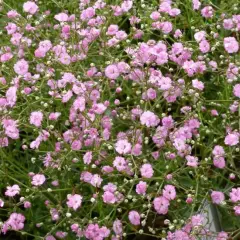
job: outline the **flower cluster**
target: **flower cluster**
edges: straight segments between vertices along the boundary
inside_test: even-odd
[[[144,0],[87,0],[61,1],[29,0],[16,5],[14,0],[2,0],[0,4],[1,13],[0,26],[0,164],[0,213],[3,217],[0,223],[0,236],[8,235],[15,239],[40,239],[44,240],[67,239],[113,240],[128,239],[139,235],[168,240],[195,240],[209,237],[217,240],[238,239],[240,226],[240,176],[239,172],[240,108],[240,85],[239,81],[240,65],[240,4],[235,1],[171,0],[150,1]],[[209,215],[213,207],[222,220],[220,229],[213,230],[209,225],[209,216],[203,213],[208,210]]]

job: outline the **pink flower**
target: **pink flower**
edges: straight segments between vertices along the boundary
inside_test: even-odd
[[[197,89],[201,91],[204,89],[204,83],[198,80],[199,79],[195,79],[193,80],[192,81],[192,86]]]
[[[229,146],[234,146],[238,144],[239,142],[239,135],[236,133],[230,133],[232,134],[228,134],[225,138],[224,143]]]
[[[113,166],[119,171],[123,171],[127,169],[127,161],[122,157],[116,157],[114,161],[113,162]]]
[[[80,140],[74,140],[71,144],[71,149],[75,151],[80,150],[82,148],[82,144]]]
[[[169,200],[174,200],[176,197],[176,193],[175,186],[171,185],[165,185],[164,189],[163,190],[163,197],[164,197]]]
[[[163,33],[166,34],[170,33],[172,31],[173,27],[171,22],[165,21],[167,22],[162,22],[160,23],[160,27]]]
[[[95,9],[91,7],[88,8],[82,11],[81,16],[80,15],[81,20],[85,21],[88,20],[89,20],[94,17],[95,13]]]
[[[223,24],[224,29],[230,30],[231,29],[234,27],[234,24],[232,19],[224,19]]]
[[[61,115],[61,113],[59,112],[52,112],[51,114],[50,112],[49,119],[50,120],[54,121],[57,120]]]
[[[1,198],[0,200],[0,207],[2,208],[4,206],[4,202]]]
[[[39,8],[38,7],[35,3],[31,1],[28,1],[23,4],[23,8],[24,12],[25,12],[29,13],[33,15],[34,14],[38,11]]]
[[[159,88],[164,91],[166,90],[169,90],[172,86],[172,80],[168,77],[161,77],[159,81],[158,80]]]
[[[224,156],[225,154],[225,152],[222,146],[216,145],[213,150],[212,153],[213,155],[218,156]]]
[[[97,187],[99,188],[103,180],[100,176],[101,175],[95,174],[94,174],[91,179],[90,182],[92,186]]]
[[[113,193],[109,191],[105,191],[102,197],[104,202],[108,204],[114,204],[116,201],[117,200],[114,194],[115,193]]]
[[[45,176],[42,174],[37,174],[32,177],[32,182],[31,180],[32,185],[37,186],[41,186],[46,180]]]
[[[167,214],[169,206],[170,205],[169,200],[162,196],[155,198],[153,202],[154,208],[157,212],[159,214],[163,214],[163,215]]]
[[[118,31],[119,28],[118,25],[113,25],[113,24],[109,26],[107,31],[106,34],[112,36],[110,35],[115,35]]]
[[[69,54],[65,53],[61,53],[60,56],[59,60],[62,64],[67,65],[69,65],[71,62],[71,58]]]
[[[92,151],[89,151],[85,153],[83,157],[84,164],[90,165],[89,164],[91,163],[92,157]]]
[[[15,64],[14,65],[14,69],[15,73],[17,73],[19,75],[25,75],[28,71],[29,67],[28,62],[23,59],[21,60],[20,60]]]
[[[70,193],[67,197],[68,201],[67,200],[67,204],[69,208],[73,208],[75,211],[80,207],[81,207],[82,200],[82,196],[78,194],[70,195]]]
[[[54,18],[60,22],[64,22],[68,21],[68,15],[65,13],[60,13],[54,16]]]
[[[240,201],[240,187],[236,188],[232,188],[231,192],[230,193],[230,198],[233,203]]]
[[[151,13],[150,18],[155,21],[157,21],[160,17],[161,16],[159,12],[157,11],[155,11]]]
[[[229,238],[228,239],[228,234],[227,233],[222,231],[223,232],[218,233],[216,240],[228,240]]]
[[[234,209],[235,213],[236,216],[240,216],[240,205],[238,206],[236,206],[232,209]]]
[[[196,10],[198,10],[200,7],[201,6],[201,2],[198,0],[192,0],[193,9]]]
[[[50,235],[46,237],[46,240],[56,240],[56,238],[54,236]]]
[[[116,79],[118,78],[120,74],[118,69],[116,65],[112,64],[112,65],[107,66],[105,70],[105,74],[107,78],[112,79]]]
[[[5,195],[11,197],[12,197],[16,195],[20,194],[20,187],[16,184],[12,186],[8,186],[6,192],[5,190]]]
[[[152,168],[151,164],[143,164],[140,169],[141,175],[143,178],[151,178],[153,176],[154,172]]]
[[[187,157],[186,155],[187,165],[193,167],[197,167],[198,165],[198,158],[193,156],[188,155]]]
[[[212,201],[213,203],[217,204],[221,204],[225,199],[224,194],[222,192],[216,191],[212,191],[211,195]]]
[[[113,223],[113,230],[116,235],[121,236],[122,236],[123,231],[122,222],[120,220],[116,219]]]
[[[25,218],[22,214],[14,213],[12,213],[9,218],[4,224],[3,228],[4,230],[6,226],[6,231],[2,231],[5,233],[7,232],[7,229],[8,227],[13,230],[16,231],[22,230],[24,228],[24,224]]]
[[[136,193],[140,195],[145,195],[146,194],[147,184],[146,182],[140,181],[136,186]]]
[[[200,42],[199,47],[199,48],[202,53],[206,53],[210,51],[210,45],[208,41],[206,40],[204,40]]]
[[[13,86],[9,88],[6,92],[6,96],[7,104],[11,107],[13,107],[15,105],[17,98],[17,87],[15,86]]]
[[[199,43],[204,40],[205,40],[206,34],[206,32],[204,31],[198,31],[200,32],[196,32],[194,35],[195,40]]]
[[[37,112],[32,112],[30,116],[30,124],[32,124],[36,126],[36,127],[40,127],[42,123],[43,117],[43,113],[39,111],[35,111]]]
[[[203,215],[199,214],[192,216],[191,220],[191,224],[195,227],[196,226],[202,226],[203,224],[204,219]]]
[[[157,115],[156,116],[153,112],[147,111],[145,112],[141,115],[140,120],[142,125],[146,125],[148,127],[154,127],[158,125],[160,121],[160,120]]]
[[[15,121],[11,119],[4,119],[2,122],[4,130],[5,130],[5,134],[9,137],[13,139],[18,139],[19,137],[19,130],[18,130],[16,121]]]
[[[240,97],[240,84],[236,84],[233,89],[233,92],[234,96],[238,97],[239,99]]]
[[[110,230],[108,229],[104,226],[100,228],[98,224],[89,224],[85,230],[84,233],[85,231],[85,237],[90,240],[103,240],[103,239],[108,237],[110,234]]]
[[[129,220],[131,223],[132,224],[138,226],[136,225],[140,225],[140,214],[138,212],[133,210],[134,211],[130,211],[128,215]]]
[[[16,10],[11,10],[7,13],[7,17],[11,19],[13,19],[19,16],[19,12],[18,14]]]
[[[211,6],[207,6],[205,7],[201,10],[201,12],[202,16],[206,18],[212,18],[213,16],[213,12],[214,12],[212,7]]]
[[[26,209],[31,208],[31,202],[27,201],[25,201],[24,204],[24,208]]]
[[[94,103],[93,108],[94,113],[101,115],[102,114],[106,111],[107,107],[102,103],[97,103],[99,104],[95,104]]]
[[[213,163],[215,167],[222,169],[225,168],[226,163],[224,158],[222,157],[214,157],[213,159]]]
[[[229,53],[234,53],[238,52],[239,48],[239,44],[235,38],[233,37],[227,37],[225,38],[224,39],[224,46],[225,50]]]
[[[126,139],[122,140],[118,140],[116,144],[115,143],[115,148],[118,153],[121,154],[127,154],[131,152],[131,147],[132,147],[130,143],[129,144],[128,140],[124,140]]]

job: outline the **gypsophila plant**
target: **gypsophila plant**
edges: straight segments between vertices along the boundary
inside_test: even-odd
[[[187,240],[208,239],[223,240],[240,238],[240,77],[240,2],[235,0],[41,0],[0,0],[0,198],[0,239],[34,239],[38,240],[75,239],[104,240],[139,239]],[[221,222],[216,230],[210,227],[211,209],[215,209],[214,219]]]

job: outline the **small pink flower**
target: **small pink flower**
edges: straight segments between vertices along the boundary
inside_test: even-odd
[[[204,40],[205,40],[206,34],[206,32],[204,31],[199,31],[195,33],[194,36],[195,40],[199,43]]]
[[[235,212],[236,217],[237,216],[240,216],[240,205],[236,206],[233,208]]]
[[[140,214],[138,212],[133,210],[134,211],[130,211],[128,215],[129,220],[131,223],[132,224],[138,226],[136,225],[140,225]]]
[[[57,120],[61,115],[61,113],[59,112],[52,112],[51,114],[50,112],[49,119],[50,120],[54,121]]]
[[[142,125],[146,125],[148,127],[154,127],[158,125],[160,121],[160,120],[157,115],[156,116],[153,112],[147,111],[145,112],[141,115],[140,120]]]
[[[4,202],[1,198],[0,200],[0,207],[1,209],[4,205]]]
[[[21,214],[16,213],[12,213],[9,218],[5,223],[4,226],[6,223],[6,227],[10,227],[10,229],[17,231],[21,230],[25,227],[24,226],[25,217]],[[6,232],[7,230],[3,232],[7,233]]]
[[[122,157],[116,157],[114,161],[113,162],[113,166],[119,171],[125,171],[127,168],[127,161]]]
[[[81,208],[82,200],[82,196],[78,194],[70,195],[70,193],[67,197],[68,201],[67,200],[67,204],[69,208],[73,208],[76,211],[80,206]]]
[[[46,180],[45,176],[42,174],[37,174],[32,177],[32,182],[31,180],[32,185],[37,186],[41,186]]]
[[[213,163],[215,167],[222,169],[225,168],[226,164],[225,159],[222,157],[214,157],[213,159]]]
[[[204,40],[200,42],[199,47],[199,48],[202,53],[206,53],[210,51],[210,45],[208,41],[206,40]]]
[[[232,134],[228,134],[225,138],[224,143],[229,146],[234,146],[238,144],[239,142],[239,135],[236,133],[230,133]]]
[[[169,206],[170,205],[169,200],[162,196],[155,198],[153,202],[154,208],[157,212],[159,214],[163,214],[163,215],[167,214]]]
[[[60,13],[54,16],[54,18],[60,22],[64,22],[68,21],[68,15],[65,13]]]
[[[111,36],[115,35],[118,31],[119,29],[118,25],[113,25],[113,24],[109,26],[107,31],[106,34],[110,36]]]
[[[24,208],[26,209],[31,208],[31,202],[27,201],[25,201],[24,204]]]
[[[115,193],[113,193],[109,191],[105,191],[102,197],[104,202],[108,204],[114,204],[116,201],[117,200],[114,194]]]
[[[140,195],[145,195],[146,194],[147,184],[146,182],[140,181],[136,186],[136,193]]]
[[[218,145],[216,145],[213,150],[212,153],[213,155],[218,156],[224,156],[225,154],[224,148],[222,146]]]
[[[92,153],[93,152],[89,151],[85,153],[83,157],[84,164],[90,165],[89,164],[91,163],[92,159]]]
[[[80,140],[74,140],[71,144],[71,149],[75,151],[80,150],[82,148],[82,144]]]
[[[121,236],[122,236],[123,231],[122,222],[120,220],[116,219],[113,223],[113,230],[116,235]]]
[[[107,66],[105,70],[105,74],[107,78],[112,79],[116,79],[118,78],[120,74],[118,69],[116,65],[112,64],[112,65]]]
[[[222,192],[216,191],[212,191],[211,195],[212,201],[213,203],[217,204],[221,204],[221,201],[222,203],[225,199],[224,194]]]
[[[201,11],[202,16],[206,18],[212,18],[213,16],[214,11],[212,7],[211,6],[208,6],[204,7]]]
[[[102,103],[97,103],[99,104],[95,104],[94,103],[93,108],[94,113],[101,115],[102,114],[106,111],[107,107]]]
[[[103,180],[100,176],[101,175],[95,174],[94,174],[91,179],[90,182],[92,186],[97,187],[99,188]]]
[[[203,224],[204,219],[203,215],[199,214],[192,216],[191,220],[191,224],[195,227],[196,226],[202,226]]]
[[[143,164],[140,169],[141,175],[143,178],[151,178],[153,176],[154,172],[152,168],[151,164]]]
[[[35,3],[31,1],[28,1],[23,4],[23,8],[24,12],[25,12],[29,13],[33,15],[34,14],[38,11],[39,8],[38,7]]]
[[[131,152],[131,149],[132,145],[126,140],[118,140],[116,144],[115,143],[115,148],[118,153],[121,154],[127,154]]]
[[[227,233],[222,231],[223,232],[218,233],[216,240],[228,240],[229,238],[228,239],[228,234]]]
[[[230,200],[234,203],[240,201],[240,187],[236,188],[232,188],[231,192],[230,193]]]
[[[239,48],[239,44],[235,38],[233,37],[228,37],[224,38],[224,47],[227,52],[231,54],[231,53],[235,53],[238,52]]]
[[[14,65],[14,69],[15,73],[20,74],[18,75],[23,75],[27,73],[29,68],[28,62],[23,59],[21,60],[20,60]]]
[[[35,111],[37,112],[32,112],[30,116],[30,124],[32,124],[36,126],[36,127],[40,127],[42,123],[43,117],[43,113],[39,111]]]
[[[12,186],[8,186],[6,191],[5,194],[7,196],[12,197],[16,195],[20,194],[20,187],[16,184]]]
[[[192,5],[194,10],[199,10],[200,6],[201,6],[201,2],[198,0],[192,0]]]
[[[193,167],[197,167],[198,165],[198,158],[193,156],[188,155],[187,157],[186,155],[187,165]]]
[[[204,89],[204,83],[198,80],[199,79],[195,79],[193,80],[192,81],[192,86],[197,89],[201,91]]]
[[[233,92],[234,96],[238,97],[239,99],[240,97],[240,84],[236,84],[233,89]]]
[[[224,29],[228,29],[229,30],[233,28],[234,27],[234,23],[232,19],[224,19],[223,24]]]
[[[165,185],[163,191],[163,197],[164,197],[169,200],[174,200],[176,197],[176,193],[175,186],[171,185]]]

